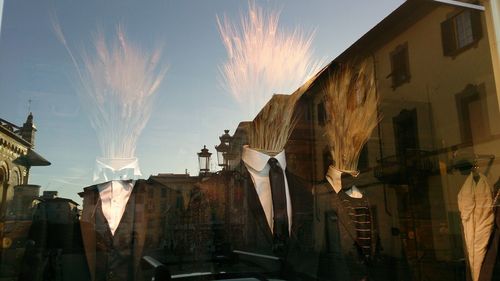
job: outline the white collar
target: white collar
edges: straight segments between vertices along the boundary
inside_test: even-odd
[[[98,191],[101,192],[112,186],[112,184],[117,184],[121,186],[125,191],[128,191],[132,189],[135,184],[136,181],[134,180],[112,180],[97,185]]]
[[[264,153],[251,148],[247,145],[243,145],[242,159],[245,164],[256,171],[262,171],[267,166],[269,158],[275,158],[279,163],[280,167],[284,170],[286,169],[286,161],[285,150],[283,150],[279,153],[273,157],[268,155]]]
[[[346,194],[352,198],[362,198],[363,196],[362,192],[354,185],[352,187],[345,191]]]

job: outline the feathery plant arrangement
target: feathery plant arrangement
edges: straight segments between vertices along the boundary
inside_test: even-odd
[[[253,121],[249,127],[247,136],[250,148],[257,150],[269,155],[274,156],[283,150],[298,120],[295,110],[297,102],[301,95],[301,93],[297,92],[291,95],[274,95]]]
[[[267,10],[260,7],[253,1],[249,1],[248,14],[241,13],[239,23],[225,16],[217,17],[217,22],[222,41],[227,51],[227,59],[220,67],[220,76],[221,85],[235,100],[247,114],[247,118],[253,118],[270,98],[270,93],[289,93],[296,89],[318,71],[323,64],[325,60],[313,58],[312,42],[314,37],[314,32],[304,32],[299,26],[289,31],[279,25],[280,11],[275,9]]]
[[[357,170],[357,166],[360,153],[364,145],[368,140],[373,130],[377,125],[381,118],[378,114],[378,104],[379,100],[376,91],[375,77],[370,65],[367,61],[362,61],[358,67],[352,64],[341,65],[331,74],[323,88],[324,94],[325,107],[327,115],[327,119],[325,125],[327,138],[329,142],[331,155],[335,162],[335,168],[340,171],[349,173],[355,176],[359,173]]]
[[[122,27],[118,24],[114,40],[107,40],[102,32],[97,32],[94,38],[92,51],[83,50],[78,60],[73,54],[67,43],[60,25],[54,19],[53,26],[56,36],[66,49],[76,69],[78,77],[78,92],[91,123],[96,133],[101,152],[101,158],[96,159],[98,167],[109,166],[114,170],[133,165],[140,175],[135,152],[137,140],[149,119],[152,109],[153,99],[167,71],[167,67],[160,64],[161,54],[161,49],[157,48],[151,52],[145,52],[128,40]]]
[[[85,102],[86,108],[92,125],[96,132],[103,157],[110,158],[129,158],[134,156],[137,139],[149,119],[152,106],[153,98],[166,72],[166,67],[159,66],[159,60],[162,52],[158,49],[149,54],[142,51],[128,41],[121,26],[117,26],[116,41],[110,46],[102,33],[98,32],[93,43],[95,50],[91,52],[83,51],[81,55],[81,67],[67,45],[59,25],[55,25],[56,35],[70,53],[78,73],[80,85],[79,95]]]

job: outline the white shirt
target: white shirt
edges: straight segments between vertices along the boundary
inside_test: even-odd
[[[250,174],[256,191],[265,214],[270,229],[274,232],[273,227],[273,211],[272,196],[269,177],[269,171],[270,167],[267,161],[272,157],[268,155],[250,148],[247,145],[243,146],[242,159]],[[292,221],[292,207],[290,197],[288,184],[285,171],[286,165],[285,151],[284,150],[274,157],[278,162],[283,171],[285,182],[285,188],[287,207],[287,212],[289,224],[289,231],[291,231]]]
[[[336,169],[332,166],[330,166],[325,177],[332,187],[336,193],[340,192],[341,189],[342,191],[342,186],[341,177],[342,173],[341,171]],[[354,185],[344,193],[353,198],[361,198],[364,196],[363,195],[358,188]]]
[[[126,207],[127,203],[132,191],[135,181],[130,181],[115,180],[97,185],[99,194],[102,204],[102,211],[107,221],[111,232],[114,236],[114,234],[120,222]]]

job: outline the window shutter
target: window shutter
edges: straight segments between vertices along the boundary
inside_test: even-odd
[[[471,23],[472,27],[473,39],[475,41],[479,40],[482,36],[481,13],[480,15],[480,12],[473,11],[472,10],[470,14],[471,16]]]
[[[441,33],[442,41],[443,55],[448,56],[450,56],[455,49],[456,49],[455,42],[454,29],[453,18],[451,18],[441,23]]]

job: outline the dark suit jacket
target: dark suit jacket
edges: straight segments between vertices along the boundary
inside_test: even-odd
[[[127,203],[127,208],[132,208],[134,212],[133,235],[133,244],[129,246],[132,248],[133,260],[131,266],[136,275],[134,280],[142,280],[142,273],[140,267],[140,262],[144,254],[144,248],[147,229],[147,223],[146,204],[145,200],[148,190],[153,187],[144,180],[137,180],[132,191],[132,195],[134,195],[134,207]],[[95,280],[96,276],[96,231],[95,227],[96,217],[96,208],[101,205],[99,203],[100,197],[96,184],[85,189],[79,194],[83,199],[83,209],[80,221],[81,230],[87,263],[90,274],[91,280]]]
[[[371,279],[379,280],[370,269],[377,266],[373,261],[377,255],[378,239],[377,231],[373,227],[373,219],[371,225],[371,248],[370,259],[366,260],[360,252],[360,247],[356,240],[357,235],[356,231],[356,227],[349,215],[349,211],[341,201],[340,195],[336,193],[328,182],[314,186],[315,210],[315,230],[317,241],[315,249],[321,253],[319,264],[319,275],[321,280],[360,280],[367,276]],[[379,265],[382,272],[388,269]],[[340,192],[345,193],[342,189]],[[390,280],[388,279],[379,279],[382,280]]]
[[[225,204],[231,204],[229,218],[222,218],[218,221],[230,222],[242,228],[235,230],[229,226],[223,234],[224,237],[213,238],[219,241],[223,240],[229,243],[232,250],[236,250],[270,256],[277,256],[273,249],[273,236],[250,175],[244,165],[241,172],[231,171],[224,172],[220,175],[213,176],[201,184],[202,192],[209,193],[215,190],[221,191],[226,189],[237,194],[227,199],[223,196],[212,195],[212,206],[229,207]],[[313,204],[311,192],[300,178],[286,171],[287,180],[291,199],[292,215],[291,233],[285,256],[281,257],[285,267],[281,277],[291,280],[307,280],[316,276],[317,266],[317,256],[314,252],[312,226],[312,208]],[[262,271],[274,271],[280,268],[271,260],[257,258],[252,261],[260,264]],[[237,200],[239,197],[240,201],[228,203],[228,200]],[[216,214],[224,214],[223,210],[219,212],[215,211]],[[245,259],[245,254],[239,257]]]

